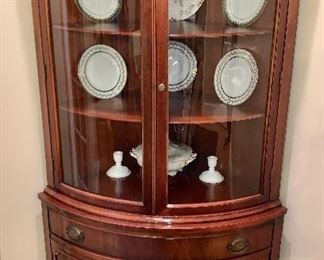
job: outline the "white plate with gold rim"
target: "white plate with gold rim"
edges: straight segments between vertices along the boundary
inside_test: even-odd
[[[102,99],[108,99],[116,96],[122,91],[126,84],[127,80],[127,68],[125,62],[119,52],[109,46],[100,44],[99,45],[95,45],[87,49],[83,54],[79,62],[78,71],[78,76],[81,83],[85,90],[90,94],[95,97]]]
[[[246,26],[250,25],[256,21],[262,14],[266,6],[267,2],[267,0],[224,0],[223,4],[224,8],[224,11],[230,23],[242,26]]]
[[[196,76],[197,72],[197,60],[192,50],[186,45],[180,42],[176,41],[169,41],[169,56],[168,60],[169,72],[169,91],[174,92],[186,89],[192,84]]]
[[[214,80],[214,84],[216,93],[221,101],[226,104],[235,106],[243,103],[248,100],[254,91],[257,85],[258,81],[258,67],[255,59],[251,53],[244,49],[235,49],[225,54],[218,64],[215,71]]]
[[[169,0],[169,20],[174,21],[186,20],[196,13],[202,5],[204,1],[205,0]]]
[[[122,0],[75,0],[75,2],[79,9],[88,19],[99,22],[110,21],[117,17],[121,9],[122,5]]]

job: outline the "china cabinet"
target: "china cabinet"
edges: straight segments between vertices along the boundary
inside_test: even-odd
[[[280,178],[298,9],[298,0],[32,0],[45,140],[48,185],[39,196],[42,203],[47,259],[278,259],[284,215],[286,211],[279,199]]]

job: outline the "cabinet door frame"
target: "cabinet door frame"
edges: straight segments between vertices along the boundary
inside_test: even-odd
[[[155,75],[154,64],[154,53],[155,49],[154,42],[154,25],[153,21],[154,15],[154,0],[141,0],[141,41],[142,59],[141,61],[142,73],[141,89],[142,93],[142,138],[144,141],[143,175],[142,198],[142,202],[131,201],[101,196],[83,191],[65,184],[63,180],[62,157],[59,130],[60,132],[56,91],[55,66],[53,51],[52,27],[50,9],[50,0],[32,0],[36,44],[37,54],[41,101],[44,132],[48,187],[61,192],[70,197],[87,203],[118,210],[137,213],[151,213],[153,204],[152,181],[152,173],[154,169],[154,158],[152,158],[155,135],[155,119],[153,115],[154,97],[156,95],[152,86]]]
[[[277,116],[285,116],[278,113],[287,107],[288,97],[279,101],[281,91],[290,88],[290,81],[282,82],[281,79],[292,72],[283,70],[283,61],[290,52],[284,49],[288,42],[294,43],[294,36],[287,38],[287,30],[295,31],[295,25],[290,23],[288,19],[290,12],[297,17],[298,1],[272,0],[276,2],[275,23],[272,48],[270,73],[264,136],[260,188],[260,193],[250,196],[227,201],[195,203],[191,204],[168,204],[168,188],[167,161],[169,117],[169,96],[167,91],[157,93],[157,140],[159,146],[156,152],[156,157],[158,160],[156,178],[157,203],[156,207],[159,214],[164,215],[208,214],[240,209],[253,206],[277,199],[279,197],[271,195],[273,190],[278,190],[280,175],[280,169],[277,168],[279,154],[275,149],[284,145],[277,143],[277,131],[286,125]],[[156,18],[158,22],[156,26],[157,65],[156,86],[163,84],[167,85],[168,81],[168,45],[169,37],[168,4],[168,0],[156,0]],[[292,60],[292,56],[287,58]]]

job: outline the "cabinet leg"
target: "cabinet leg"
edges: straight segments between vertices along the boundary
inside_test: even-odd
[[[46,260],[52,260],[51,251],[50,237],[49,230],[49,219],[48,208],[46,204],[44,203],[42,203],[42,213],[43,217],[44,235],[45,244],[46,254]]]
[[[280,250],[281,242],[283,227],[283,217],[275,220],[274,225],[273,238],[271,256],[270,260],[278,260],[280,256]]]

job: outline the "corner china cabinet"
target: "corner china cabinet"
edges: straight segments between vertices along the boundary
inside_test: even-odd
[[[284,215],[286,211],[279,199],[280,178],[298,9],[298,0],[32,0],[36,40],[46,153],[48,186],[39,196],[42,202],[47,258],[59,260],[147,259],[278,259]]]

